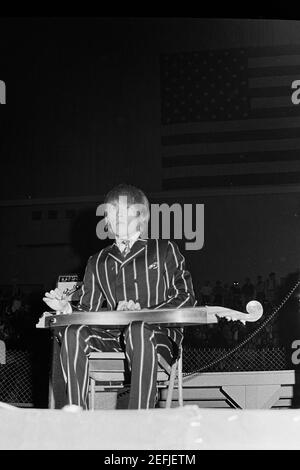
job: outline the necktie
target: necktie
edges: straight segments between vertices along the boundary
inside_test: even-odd
[[[122,241],[122,246],[124,246],[122,253],[123,257],[126,257],[130,250],[130,244],[129,240],[124,240],[126,241]]]

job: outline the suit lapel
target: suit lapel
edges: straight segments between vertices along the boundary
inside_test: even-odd
[[[108,246],[107,255],[107,256],[112,257],[116,261],[121,264],[124,260],[124,259],[116,243],[113,243],[109,248]]]
[[[122,256],[122,263],[120,267],[122,268],[123,267],[142,254],[145,250],[145,248],[147,244],[147,240],[142,239],[138,239],[133,245],[130,251],[124,259]]]
[[[114,243],[109,247],[108,248],[107,252],[107,256],[111,257],[121,265],[120,267],[124,266],[133,259],[140,255],[144,251],[147,244],[147,240],[145,239],[138,239],[133,245],[130,251],[125,258],[124,258],[119,249],[116,243]]]

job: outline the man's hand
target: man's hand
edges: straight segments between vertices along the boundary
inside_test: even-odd
[[[55,289],[45,293],[45,298],[44,296],[43,301],[53,310],[58,311],[64,313],[70,313],[72,312],[72,308],[68,300],[68,296],[67,296],[59,289],[57,288]]]
[[[128,300],[130,301],[121,301],[118,303],[117,310],[121,310],[125,311],[132,310],[141,310],[141,306],[140,306],[139,302],[135,302],[132,300]]]

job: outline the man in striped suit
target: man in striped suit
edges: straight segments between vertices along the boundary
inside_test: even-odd
[[[132,186],[123,184],[118,186],[109,192],[105,199],[106,211],[106,221],[109,232],[114,235],[115,242],[89,258],[85,271],[80,302],[76,308],[81,311],[100,311],[105,298],[110,310],[129,310],[191,307],[195,305],[195,297],[190,273],[185,269],[185,261],[176,244],[167,240],[147,239],[142,236],[146,231],[150,213],[148,200],[142,191]],[[86,409],[88,386],[88,354],[93,351],[125,351],[131,373],[131,384],[129,402],[129,409],[153,408],[155,405],[158,358],[160,354],[170,364],[176,359],[183,336],[181,329],[150,325],[142,321],[130,322],[125,331],[84,325],[73,325],[66,327],[61,337],[61,351],[60,355],[63,374],[67,387],[68,404],[76,404]],[[54,310],[69,313],[73,310],[71,305],[57,289],[45,294],[44,301]]]

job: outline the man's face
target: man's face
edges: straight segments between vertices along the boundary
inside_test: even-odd
[[[118,201],[108,205],[107,210],[107,217],[110,224],[112,230],[116,237],[123,239],[128,239],[133,235],[139,230],[140,218],[139,204],[128,204],[127,196],[120,196]]]

